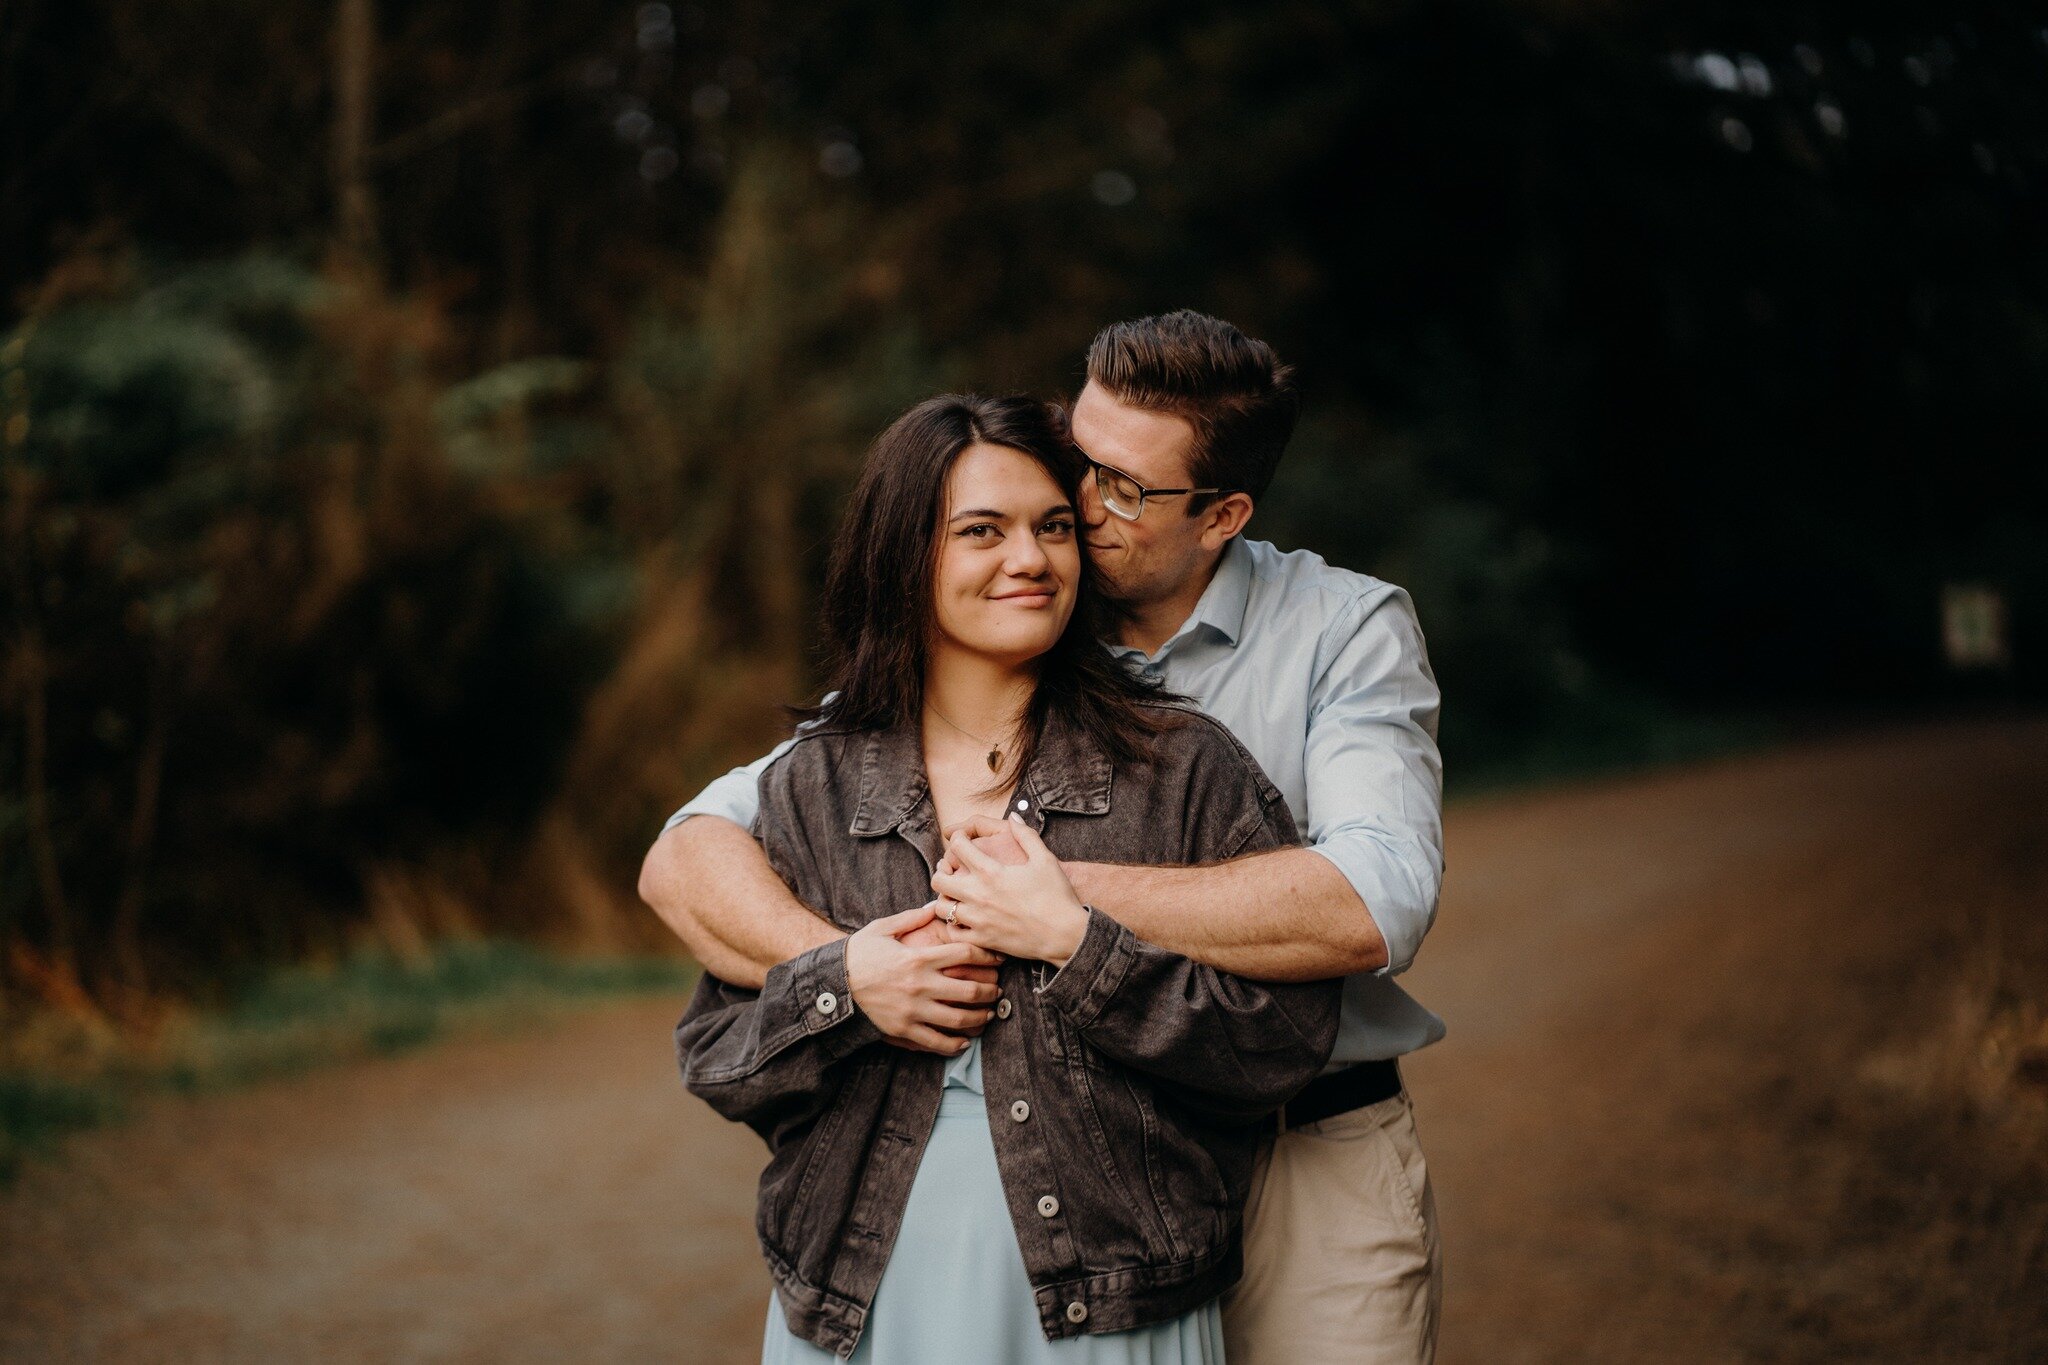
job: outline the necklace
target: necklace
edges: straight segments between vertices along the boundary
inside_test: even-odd
[[[979,743],[990,743],[991,747],[986,757],[987,764],[992,773],[1001,771],[1002,755],[1000,746],[967,730],[951,720],[933,704],[927,700],[924,704],[945,724],[964,736]]]

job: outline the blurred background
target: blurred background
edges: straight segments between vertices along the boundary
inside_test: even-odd
[[[1910,960],[1843,968],[1869,1045],[1916,999],[1950,1051],[1918,1062],[1928,1144],[1997,1140],[1934,1196],[1961,1240],[1920,1245],[1862,1298],[1733,1297],[1764,1326],[1685,1359],[1892,1358],[1844,1340],[1897,1283],[1962,1285],[1895,1331],[1925,1358],[2016,1359],[2048,1340],[2038,1301],[2048,1209],[2033,1122],[2048,1074],[2039,706],[2048,687],[2048,24],[2033,6],[1520,0],[857,5],[316,0],[0,2],[0,1025],[6,1168],[151,1093],[298,1069],[308,1057],[405,1051],[476,1000],[655,991],[671,1013],[689,971],[633,892],[637,863],[664,816],[709,777],[772,743],[812,682],[809,620],[821,549],[866,442],[900,407],[943,387],[1072,394],[1088,339],[1107,320],[1192,305],[1269,340],[1300,369],[1307,416],[1253,532],[1409,587],[1443,688],[1447,788],[1476,832],[1519,792],[1564,779],[1587,831],[1664,800],[1675,830],[1753,802],[1584,786],[1592,774],[1742,751],[1820,755],[1777,798],[1841,836],[1757,896],[1756,933],[1786,936],[1787,888],[1854,885],[1858,837],[1892,853],[1953,827],[1942,854],[2006,879],[1953,903],[1914,893]],[[1633,839],[1611,854],[1693,885],[1682,850]],[[1814,933],[1840,943],[1874,912],[1858,893]],[[1650,1358],[1647,1345],[1576,1339],[1573,1358]],[[1509,1331],[1466,1359],[1551,1358]],[[1866,1230],[1934,1216],[1874,1197]],[[1870,891],[1956,886],[1918,864]],[[1767,1259],[1781,1230],[1700,1256]]]

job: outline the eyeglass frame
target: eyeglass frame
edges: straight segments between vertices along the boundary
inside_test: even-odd
[[[1127,515],[1115,508],[1105,496],[1102,500],[1105,510],[1124,520],[1135,522],[1142,518],[1146,497],[1159,496],[1215,494],[1224,495],[1245,491],[1237,488],[1222,487],[1200,488],[1147,488],[1139,480],[1122,470],[1095,459],[1082,450],[1081,455],[1091,474],[1098,470],[1105,470],[1137,486],[1139,490],[1136,513]],[[1098,495],[1101,496],[1100,475],[1096,474]]]

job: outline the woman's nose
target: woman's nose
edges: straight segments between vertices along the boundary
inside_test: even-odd
[[[1040,576],[1049,570],[1050,561],[1043,548],[1033,536],[1013,537],[1010,553],[1005,564],[1006,571],[1015,576],[1032,577]]]

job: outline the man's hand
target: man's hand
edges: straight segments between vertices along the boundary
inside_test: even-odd
[[[1088,915],[1057,860],[1030,826],[1014,816],[1001,828],[1006,839],[990,834],[975,838],[979,822],[956,828],[947,840],[945,864],[933,874],[934,891],[958,904],[953,925],[954,938],[992,951],[1062,966],[1083,941]]]
[[[988,1022],[990,1008],[999,995],[992,973],[1001,960],[992,952],[963,941],[914,944],[905,940],[935,922],[936,906],[929,904],[870,922],[847,939],[846,959],[849,987],[855,1003],[892,1043],[945,1056],[957,1056]],[[974,973],[966,980],[955,974],[965,969]]]

